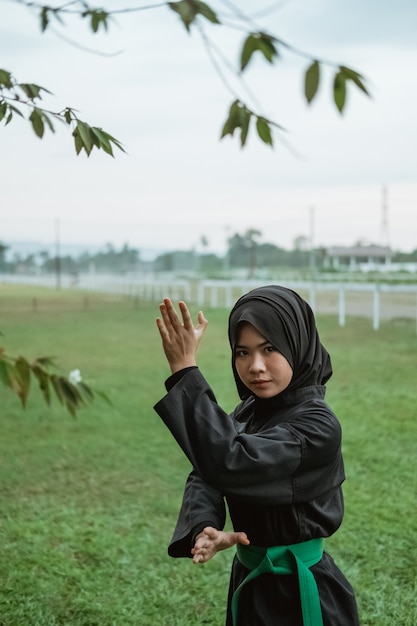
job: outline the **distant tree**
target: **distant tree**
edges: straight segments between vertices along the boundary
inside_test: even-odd
[[[46,265],[48,263],[50,256],[49,252],[46,250],[41,250],[38,255],[40,260],[40,265],[41,267]]]
[[[248,262],[248,252],[244,242],[244,237],[238,233],[235,233],[229,237],[227,241],[228,247],[227,255],[228,261],[230,267],[243,267],[247,266]]]
[[[254,229],[248,229],[242,236],[238,233],[233,234],[228,240],[228,252],[227,252],[229,263],[231,267],[247,267],[249,278],[253,277],[257,263],[257,256],[258,238],[262,235],[261,231]]]
[[[250,229],[246,231],[244,237],[247,248],[248,246],[249,255],[248,278],[253,278],[256,269],[257,263],[258,238],[262,236],[262,232],[256,229]]]
[[[406,252],[396,252],[393,256],[393,261],[396,262],[417,262],[417,249],[412,250],[414,251]]]
[[[9,248],[9,246],[5,245],[0,242],[0,271],[5,271],[6,269],[6,260],[5,256],[6,252]]]
[[[260,243],[257,248],[257,262],[259,267],[269,267],[284,266],[288,261],[288,251],[282,248],[270,243]]]
[[[175,12],[188,32],[192,29],[200,36],[215,70],[233,98],[227,118],[222,128],[221,137],[232,136],[238,131],[241,147],[246,144],[250,126],[254,126],[259,139],[266,144],[273,146],[273,130],[281,134],[284,128],[275,121],[264,116],[258,109],[258,105],[253,105],[232,87],[225,76],[230,71],[240,84],[242,92],[248,92],[243,77],[253,57],[261,57],[272,66],[281,58],[280,51],[285,50],[307,59],[304,77],[304,97],[310,104],[317,94],[321,79],[321,66],[330,66],[334,72],[332,90],[335,105],[341,114],[345,107],[348,85],[354,85],[369,96],[362,76],[351,68],[323,60],[296,48],[281,38],[257,26],[255,18],[230,2],[222,2],[230,12],[226,17],[201,0],[183,0],[126,8],[120,8],[116,3],[113,9],[106,10],[100,7],[94,7],[84,0],[75,0],[57,5],[38,3],[31,0],[10,0],[38,13],[42,33],[52,25],[63,26],[66,17],[75,15],[88,24],[93,34],[103,30],[107,31],[114,15],[130,15],[147,10],[164,8]],[[27,119],[38,137],[43,138],[46,128],[55,133],[54,122],[63,122],[71,129],[77,155],[83,150],[89,155],[94,148],[103,150],[113,157],[113,147],[124,151],[122,144],[107,132],[80,119],[76,110],[67,106],[55,111],[43,107],[42,97],[50,95],[49,90],[33,82],[20,82],[10,70],[0,69],[0,118],[8,125],[16,115]],[[240,53],[239,65],[235,67],[231,60],[215,45],[205,29],[209,27],[231,28],[242,32],[244,38]],[[257,103],[257,96],[250,98]]]
[[[215,254],[210,253],[200,255],[200,268],[202,272],[210,273],[211,272],[217,272],[223,268],[223,261],[220,257]]]
[[[58,261],[57,257],[51,257],[48,255],[40,266],[43,271],[47,273],[55,273],[57,268],[64,274],[70,274],[76,272],[78,267],[77,261],[70,255],[60,256]]]
[[[194,270],[197,266],[195,250],[176,250],[159,255],[153,263],[154,271],[163,271],[170,272],[175,271]]]
[[[297,248],[295,248],[289,252],[288,259],[288,266],[294,268],[307,268],[310,264],[310,254],[308,250]]]
[[[209,241],[207,237],[204,235],[203,234],[200,238],[200,243],[203,250],[205,250],[207,249],[209,245]]]
[[[309,246],[309,239],[304,235],[299,235],[295,237],[293,244],[294,250],[303,251],[304,251],[308,250]]]

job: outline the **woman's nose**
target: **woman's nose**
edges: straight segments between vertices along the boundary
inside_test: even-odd
[[[265,367],[263,358],[259,354],[254,354],[250,363],[250,370],[255,372],[264,371]]]

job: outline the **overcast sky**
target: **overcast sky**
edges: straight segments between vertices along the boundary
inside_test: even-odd
[[[347,65],[365,75],[373,99],[351,87],[344,116],[340,116],[331,100],[331,72],[324,72],[318,97],[309,108],[302,96],[303,74],[309,62],[282,49],[281,60],[273,67],[255,58],[247,71],[246,81],[259,102],[256,106],[287,129],[284,144],[276,135],[274,150],[264,145],[251,133],[245,150],[231,137],[218,140],[232,97],[214,69],[195,30],[188,35],[176,14],[165,7],[119,16],[106,35],[94,36],[80,19],[66,20],[66,25],[41,35],[37,15],[9,0],[0,0],[0,67],[13,72],[19,81],[39,83],[55,95],[44,99],[45,107],[58,111],[68,105],[78,110],[80,118],[113,134],[123,143],[128,154],[116,153],[115,160],[100,152],[76,157],[69,131],[59,124],[55,135],[48,133],[41,142],[26,123],[18,120],[0,129],[1,152],[0,241],[38,241],[46,246],[53,243],[58,222],[62,244],[133,246],[144,251],[198,247],[203,234],[209,241],[208,251],[223,252],[228,237],[254,227],[262,232],[262,240],[290,248],[297,236],[312,237],[315,245],[352,245],[359,240],[391,244],[395,249],[410,250],[417,248],[417,33],[417,0],[284,0],[275,3],[250,0],[235,3],[255,17],[258,26],[316,57]],[[244,34],[207,25],[206,32],[236,65]],[[226,1],[207,2],[223,16],[231,15]],[[141,1],[123,0],[98,4],[116,7],[139,6]],[[239,88],[232,76],[227,75],[230,86]],[[387,228],[382,228],[385,203]],[[85,52],[84,46],[104,54]]]

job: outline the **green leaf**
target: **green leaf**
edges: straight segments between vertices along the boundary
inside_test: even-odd
[[[88,402],[92,402],[94,398],[94,394],[90,387],[88,385],[81,381],[81,382],[77,383],[77,387],[80,392],[82,396],[84,401]]]
[[[335,74],[333,86],[333,95],[336,106],[340,113],[342,113],[344,109],[346,101],[346,79],[342,72],[339,72]]]
[[[46,6],[43,6],[41,10],[40,16],[41,22],[41,31],[44,33],[49,24],[49,14],[50,8]]]
[[[305,74],[305,79],[304,92],[308,103],[310,104],[317,92],[319,86],[320,76],[320,64],[316,59],[308,68]]]
[[[84,122],[78,120],[76,128],[74,133],[78,132],[81,141],[81,145],[85,150],[88,156],[90,155],[92,149],[94,144],[93,139],[91,135],[91,127]]]
[[[253,54],[257,51],[261,52],[267,61],[273,64],[274,58],[279,54],[274,44],[274,39],[265,33],[258,32],[256,33],[251,33],[246,39],[242,47],[240,63],[241,71],[244,71],[252,57]]]
[[[76,152],[77,155],[79,155],[84,146],[83,142],[77,129],[75,129],[73,133],[74,140]]]
[[[115,138],[111,135],[100,129],[101,131],[110,142],[112,143],[119,149],[123,152],[126,153],[121,143]]]
[[[10,112],[11,111],[18,114],[19,116],[24,117],[24,116],[18,108],[13,105],[9,104],[8,106]]]
[[[50,377],[56,395],[61,404],[65,406],[69,412],[74,418],[76,415],[76,410],[82,402],[82,399],[79,393],[71,383],[64,377],[54,375]]]
[[[252,114],[245,106],[240,108],[240,123],[241,131],[240,135],[241,147],[243,147],[246,143],[247,138],[249,129],[250,121]]]
[[[63,393],[61,389],[61,380],[62,378],[55,375],[51,375],[50,380],[52,384],[52,386],[55,392],[56,396],[61,404],[64,404],[64,397]]]
[[[64,377],[60,377],[60,387],[63,393],[65,401],[75,407],[79,406],[82,402],[82,398],[76,386],[72,384]]]
[[[91,28],[94,33],[95,33],[99,30],[98,29],[100,22],[98,15],[95,12],[91,14]]]
[[[93,140],[95,144],[99,149],[101,148],[107,153],[113,156],[113,152],[110,141],[106,135],[101,129],[92,126],[91,131],[92,129]]]
[[[76,415],[76,410],[83,404],[83,400],[80,393],[75,385],[72,385],[65,377],[59,377],[59,383],[60,389],[62,393],[65,405],[68,410],[73,417],[77,416]]]
[[[258,50],[264,55],[265,59],[271,63],[274,61],[274,57],[278,56],[278,52],[274,44],[274,38],[264,33],[260,32],[259,35]]]
[[[7,103],[3,101],[3,102],[0,103],[0,121],[3,119],[7,112],[8,108],[8,107]]]
[[[189,33],[191,24],[193,23],[198,15],[201,15],[212,23],[219,24],[220,22],[215,12],[205,3],[200,0],[181,0],[177,2],[168,2],[169,8],[178,14],[187,30]]]
[[[0,357],[0,379],[4,386],[9,386],[8,381],[9,381],[7,373],[7,367],[5,362],[2,357],[1,359]]]
[[[51,131],[52,132],[54,133],[55,131],[54,127],[48,115],[44,112],[42,112],[42,118],[45,123],[46,121],[46,123]]]
[[[68,108],[66,108],[64,114],[64,118],[67,124],[69,125],[71,122],[73,118],[72,115],[72,110]]]
[[[169,2],[168,5],[171,9],[179,15],[182,21],[188,32],[190,31],[190,26],[194,21],[199,11],[197,3],[190,0],[181,0],[177,2]]]
[[[16,361],[15,366],[18,376],[20,385],[20,390],[17,392],[24,408],[26,405],[27,399],[30,387],[30,372],[31,374],[30,366],[27,360],[23,357],[19,357]]]
[[[39,138],[42,138],[44,134],[44,123],[43,121],[41,112],[37,109],[35,108],[32,112],[29,118],[35,133]]]
[[[222,129],[221,138],[229,134],[233,136],[235,129],[240,126],[240,107],[242,106],[239,100],[235,100],[232,104],[229,110],[229,115]]]
[[[14,363],[8,358],[3,355],[0,359],[0,378],[5,386],[10,388],[16,391],[19,389],[19,385],[16,379],[16,375]]]
[[[243,45],[241,53],[241,63],[240,63],[242,72],[246,68],[253,54],[257,49],[257,43],[256,38],[251,33],[246,39]]]
[[[0,69],[0,85],[4,85],[7,89],[9,89],[13,88],[12,74],[4,69]]]
[[[370,94],[363,82],[363,77],[358,73],[351,69],[344,66],[340,66],[340,72],[346,79],[350,80],[355,83],[357,87],[363,91],[366,95],[370,96]]]
[[[93,10],[88,13],[91,15],[91,28],[95,34],[102,24],[104,30],[108,31],[108,21],[109,13],[103,10],[97,9],[98,10]]]
[[[95,127],[91,127],[92,134],[96,139],[98,143],[97,147],[101,148],[106,152],[112,156],[113,156],[113,152],[111,144],[113,144],[124,153],[125,151],[121,143],[111,135],[100,128]],[[93,142],[97,145],[96,141]]]
[[[56,362],[56,357],[50,356],[45,356],[43,357],[38,357],[35,361],[36,364],[38,364],[43,367],[56,367],[55,360]]]
[[[265,118],[261,117],[257,117],[256,124],[258,135],[263,142],[267,144],[272,146],[273,144],[272,136],[269,124]]]
[[[32,371],[39,383],[39,386],[42,393],[47,404],[50,405],[50,390],[49,383],[51,378],[49,375],[42,367],[37,361],[32,366]]]
[[[200,14],[212,23],[216,24],[220,24],[220,22],[215,12],[206,4],[200,0],[196,0],[195,3],[198,7],[199,11],[197,12]]]
[[[241,146],[243,147],[246,143],[252,112],[242,103],[238,100],[235,100],[232,104],[229,110],[229,115],[222,129],[221,138],[222,138],[229,134],[233,136],[236,128],[241,128],[240,137]]]
[[[33,84],[19,83],[17,86],[22,90],[29,99],[33,100],[37,98],[40,98],[40,92],[42,88],[40,86]]]

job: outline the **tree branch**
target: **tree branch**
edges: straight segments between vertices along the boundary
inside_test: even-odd
[[[251,119],[255,120],[259,138],[265,143],[273,145],[271,129],[285,130],[280,124],[253,110],[242,100],[226,78],[224,69],[232,72],[255,105],[257,109],[261,108],[257,98],[242,79],[242,75],[254,55],[260,56],[273,66],[279,57],[279,48],[284,48],[293,54],[311,61],[304,73],[304,95],[309,105],[317,95],[321,78],[320,67],[325,65],[334,69],[333,84],[333,97],[334,103],[340,113],[344,111],[347,93],[347,85],[352,83],[364,93],[369,96],[363,77],[351,68],[318,58],[265,31],[258,26],[252,16],[245,13],[231,0],[220,0],[221,3],[231,11],[231,16],[220,17],[203,0],[182,0],[107,10],[95,7],[82,0],[74,0],[55,7],[28,0],[10,0],[39,12],[42,33],[50,26],[50,18],[54,18],[63,24],[61,15],[77,15],[82,19],[88,19],[92,33],[97,33],[101,28],[107,31],[110,18],[115,15],[135,13],[165,7],[177,13],[186,29],[196,26],[202,39],[207,54],[218,76],[234,99],[221,135],[233,134],[236,128],[241,129],[241,146],[245,145]],[[246,35],[241,51],[241,64],[239,69],[235,68],[208,36],[202,25],[202,20],[217,26],[243,31]],[[95,129],[78,120],[76,128],[73,133],[77,153],[84,149],[89,155],[93,147],[102,148],[112,156],[111,143],[123,150],[118,141],[100,129]],[[9,104],[2,93],[9,88],[0,81],[0,120],[6,116],[6,125],[10,122],[15,112],[21,115],[17,108]],[[38,137],[43,137],[43,127],[39,120],[44,121],[53,129],[48,119],[48,115],[58,118],[63,116],[36,106],[39,115],[35,113],[36,129],[32,119],[29,118]],[[63,117],[68,122],[68,111],[72,120],[77,119],[71,108],[66,108]],[[274,5],[262,10],[258,10],[254,15],[258,17],[268,11],[272,11]],[[71,45],[77,45],[74,41],[68,40]]]

